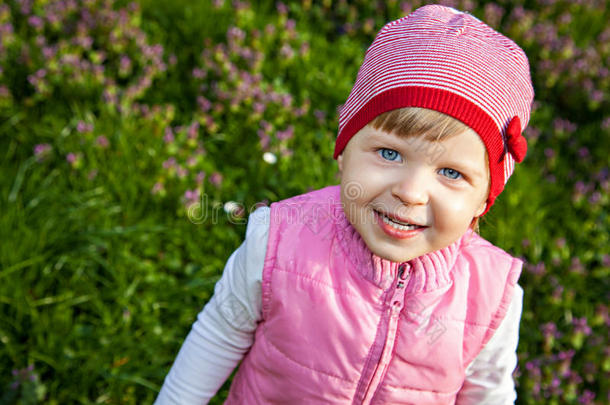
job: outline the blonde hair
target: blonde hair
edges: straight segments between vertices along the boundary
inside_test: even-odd
[[[398,109],[392,110],[379,115],[369,123],[376,129],[393,133],[401,137],[412,137],[423,136],[428,141],[439,141],[458,134],[459,134],[471,128],[460,121],[448,115],[429,109],[413,107],[406,107]]]
[[[370,123],[375,129],[394,134],[404,138],[423,136],[425,140],[432,142],[443,140],[472,129],[460,121],[448,115],[429,109],[414,107],[403,107],[405,108],[396,109],[383,113],[374,118]],[[479,217],[474,217],[469,228],[479,234]],[[487,170],[488,179],[487,194],[489,194],[490,182],[489,170]],[[485,153],[486,166],[489,167],[488,155]]]

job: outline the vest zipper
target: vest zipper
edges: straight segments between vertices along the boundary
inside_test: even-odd
[[[364,396],[362,404],[370,404],[378,388],[386,373],[394,346],[399,316],[404,304],[405,286],[406,282],[410,275],[410,266],[407,264],[400,264],[397,273],[393,286],[393,291],[388,295],[389,299],[386,299],[385,304],[389,307],[385,314],[388,319],[383,348],[377,360],[373,374],[367,386],[364,391]]]

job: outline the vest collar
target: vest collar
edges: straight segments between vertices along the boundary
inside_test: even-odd
[[[337,241],[346,257],[364,278],[383,289],[387,289],[394,281],[399,267],[402,263],[392,261],[382,258],[371,252],[357,231],[349,222],[340,204],[336,206],[334,216]],[[433,291],[446,287],[452,283],[451,271],[456,261],[460,248],[467,243],[474,232],[469,229],[460,239],[446,247],[423,255],[404,263],[410,275],[405,288],[407,294]]]

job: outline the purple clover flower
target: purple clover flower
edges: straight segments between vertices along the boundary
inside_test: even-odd
[[[257,101],[253,103],[253,111],[258,114],[261,114],[265,112],[266,106],[265,104]]]
[[[161,193],[164,189],[163,184],[159,182],[156,182],[151,190],[151,193],[154,195]]]
[[[528,271],[529,270],[532,274],[540,276],[546,273],[545,263],[544,262],[540,262],[535,265],[527,263],[526,267]]]
[[[34,150],[34,152],[35,156],[39,157],[49,153],[52,149],[51,145],[47,143],[42,143],[44,144],[39,144],[35,145]]]
[[[34,155],[36,159],[37,162],[40,163],[46,160],[50,155],[52,150],[52,146],[51,145],[47,143],[42,143],[44,144],[39,144],[35,145],[34,150]]]
[[[172,168],[176,166],[176,159],[173,157],[171,157],[164,161],[162,165],[164,169],[168,169]]]
[[[603,91],[597,89],[590,92],[590,99],[594,102],[600,103],[604,101],[605,97],[605,95]]]
[[[588,200],[591,205],[597,205],[602,199],[602,194],[598,191],[594,191],[590,196]]]
[[[293,101],[293,97],[289,94],[285,94],[281,95],[281,101],[282,105],[284,108],[288,108],[292,105]]]
[[[126,55],[121,55],[119,65],[119,70],[125,74],[131,70],[132,63],[130,58]]]
[[[267,24],[264,29],[266,35],[271,36],[275,33],[275,26],[274,26],[271,24]]]
[[[283,131],[278,131],[276,135],[279,140],[287,140],[293,137],[294,133],[294,126],[291,125],[286,129]]]
[[[197,139],[199,131],[200,126],[199,122],[195,121],[189,126],[187,133],[188,138],[191,139]]]
[[[288,7],[282,2],[277,2],[276,5],[277,12],[281,15],[286,15],[288,12]]]
[[[211,183],[216,186],[220,186],[221,185],[223,180],[223,176],[218,172],[214,172],[210,175],[209,179],[210,183]]]
[[[250,5],[246,2],[245,1],[243,2],[239,0],[233,0],[232,3],[232,7],[237,11],[244,9],[247,9],[249,6]]]
[[[96,145],[104,149],[108,147],[109,146],[109,142],[107,138],[103,135],[101,135],[96,138]]]
[[[595,393],[592,392],[586,389],[585,388],[582,395],[578,398],[579,403],[584,405],[593,404],[593,402],[595,398]]]
[[[217,129],[218,125],[215,122],[211,116],[206,116],[205,119],[205,126],[209,131],[213,132]]]
[[[192,76],[197,79],[203,79],[207,77],[207,71],[204,70],[199,68],[194,68],[192,71]]]
[[[566,239],[564,237],[560,237],[555,240],[555,242],[556,246],[561,249],[562,248],[566,246]]]
[[[558,333],[557,327],[555,323],[553,322],[548,322],[544,324],[543,324],[541,329],[542,329],[543,336],[547,339],[554,338],[556,338]]]
[[[166,127],[164,131],[164,136],[163,138],[165,143],[172,143],[174,140],[174,135],[172,131],[171,127]]]
[[[269,147],[271,141],[270,136],[262,129],[257,130],[257,134],[259,138],[260,144],[262,149],[265,150]]]
[[[33,15],[28,18],[28,22],[30,26],[37,30],[38,30],[42,29],[44,25],[44,21],[38,16]]]
[[[493,3],[489,3],[485,5],[484,9],[485,21],[491,26],[495,27],[499,26],[500,22],[505,11],[503,7]]]
[[[584,267],[578,257],[573,257],[571,263],[571,267],[570,269],[573,273],[582,274],[584,273]]]
[[[565,351],[558,352],[557,359],[561,361],[571,360],[574,356],[575,355],[575,351],[572,349]]]
[[[564,287],[561,285],[557,285],[559,286],[556,286],[552,294],[552,298],[557,302],[559,302],[560,301],[564,291]]]
[[[197,158],[195,156],[191,156],[187,159],[186,163],[187,167],[194,167],[197,163]]]
[[[237,43],[241,42],[245,39],[246,35],[244,31],[237,27],[233,26],[232,26],[228,29],[227,34],[227,39],[229,43],[234,42],[232,43]]]
[[[198,200],[200,196],[200,191],[199,189],[196,189],[192,190],[186,190],[185,194],[184,192],[184,197],[188,204],[189,203],[194,202]]]
[[[591,188],[590,184],[586,184],[582,181],[577,181],[574,186],[574,192],[578,195],[583,195],[588,192]]]
[[[578,156],[581,158],[586,158],[590,156],[590,153],[588,148],[586,147],[581,147],[578,152]]]
[[[93,125],[89,123],[86,123],[82,120],[77,123],[77,127],[76,128],[79,133],[88,133],[92,131],[93,129]]]
[[[314,111],[314,115],[320,124],[323,123],[326,118],[326,112],[322,110],[317,109],[315,110]]]
[[[588,326],[586,317],[581,317],[583,318],[574,318],[572,323],[574,327],[574,332],[577,333],[581,333],[585,335],[585,336],[589,336],[590,335],[592,331],[590,327]]]
[[[188,170],[185,168],[179,165],[177,167],[177,176],[181,179],[185,178],[188,174]]]
[[[32,10],[31,11],[32,5],[32,1],[30,0],[19,0],[18,3],[20,3],[21,7],[20,8],[21,13],[25,15],[30,14]]]
[[[525,367],[528,372],[534,376],[539,376],[541,375],[540,364],[541,366],[540,361],[539,359],[534,359],[536,360],[528,361],[525,366]]]
[[[555,130],[555,131],[560,132],[572,133],[573,132],[577,129],[577,126],[573,123],[565,119],[560,118],[556,118],[553,122],[553,126]]]

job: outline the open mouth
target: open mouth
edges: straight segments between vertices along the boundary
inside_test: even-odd
[[[378,211],[375,211],[381,218],[385,224],[389,225],[396,229],[406,231],[414,230],[422,228],[426,228],[423,226],[406,222],[400,221],[396,219],[390,217]]]

